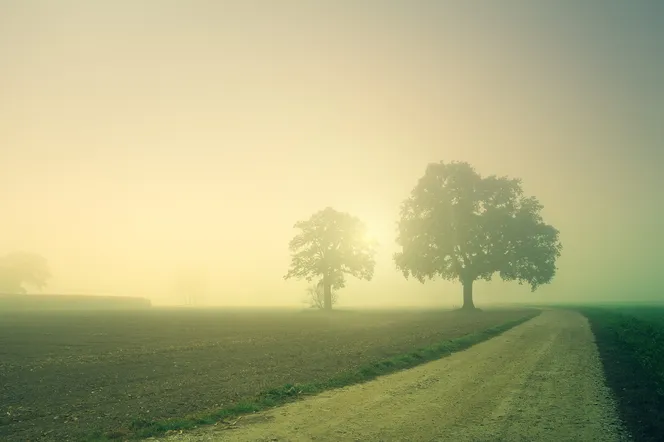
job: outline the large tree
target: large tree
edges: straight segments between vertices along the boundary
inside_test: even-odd
[[[525,196],[519,179],[493,176],[482,177],[466,162],[430,163],[424,175],[401,206],[397,242],[403,249],[394,255],[396,265],[406,278],[413,276],[422,283],[437,276],[450,281],[458,280],[463,286],[463,309],[474,309],[472,290],[474,281],[481,279],[489,281],[496,272],[504,280],[517,280],[519,284],[528,283],[533,291],[539,286],[550,282],[556,273],[556,261],[562,250],[558,230],[544,222],[540,214],[542,206],[535,197]]]
[[[47,261],[44,257],[33,253],[21,252],[13,252],[0,257],[0,293],[9,294],[25,294],[27,291],[26,286],[39,289],[43,288],[50,277],[50,272]]]
[[[311,281],[315,279],[320,279],[323,287],[324,309],[328,310],[332,309],[332,290],[344,288],[346,275],[368,280],[372,280],[375,264],[375,242],[366,240],[366,226],[357,218],[347,213],[339,212],[329,207],[315,213],[307,220],[297,222],[293,227],[301,231],[289,242],[289,248],[291,252],[291,264],[288,272],[284,279],[296,278]]]

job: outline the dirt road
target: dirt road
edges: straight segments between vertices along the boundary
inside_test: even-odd
[[[604,383],[599,357],[587,320],[577,312],[545,311],[534,319],[512,329],[500,336],[443,359],[366,383],[332,391],[262,413],[246,416],[239,420],[235,429],[201,428],[189,433],[170,436],[162,440],[185,442],[196,441],[439,441],[596,441],[607,442],[628,440],[622,432],[609,391]]]

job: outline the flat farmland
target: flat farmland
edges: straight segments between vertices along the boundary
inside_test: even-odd
[[[388,311],[339,311],[330,313],[289,310],[155,309],[141,311],[95,312],[45,312],[0,314],[0,439],[9,441],[44,440],[88,440],[93,434],[124,437],[135,422],[153,422],[221,409],[252,400],[262,392],[288,384],[304,384],[322,381],[398,355],[535,315],[535,310],[498,309],[475,313],[434,310]]]
[[[660,305],[621,305],[586,307],[579,309],[589,319],[601,355],[608,386],[612,388],[617,399],[620,416],[630,431],[635,442],[654,442],[661,441],[664,434],[664,306]]]

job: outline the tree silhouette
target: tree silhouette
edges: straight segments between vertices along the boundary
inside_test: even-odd
[[[0,293],[11,294],[25,294],[27,291],[25,286],[31,286],[38,289],[44,288],[46,282],[51,276],[47,261],[44,257],[33,253],[21,252],[12,252],[0,258]]]
[[[372,280],[375,264],[375,242],[366,240],[366,227],[359,219],[346,213],[339,212],[327,206],[324,210],[315,213],[307,220],[297,222],[293,227],[301,231],[289,242],[289,248],[291,252],[291,264],[288,272],[284,279],[296,278],[310,281],[316,278],[320,278],[322,282],[324,299],[324,309],[328,310],[332,309],[332,290],[345,287],[345,278],[347,274],[361,279]]]
[[[406,278],[413,276],[421,282],[439,276],[447,280],[457,280],[463,284],[463,309],[475,309],[472,294],[473,282],[479,279],[488,280],[497,272],[503,280],[516,280],[520,284],[529,283],[533,292],[538,286],[552,281],[556,271],[556,261],[562,249],[558,230],[542,221],[540,214],[542,206],[536,198],[524,196],[520,180],[494,176],[482,177],[466,162],[440,163],[429,164],[424,174],[402,205],[397,240],[403,250],[393,255],[396,265]]]

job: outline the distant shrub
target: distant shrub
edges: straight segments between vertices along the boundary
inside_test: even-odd
[[[312,284],[306,291],[307,295],[305,302],[312,308],[324,309],[324,291],[323,282],[322,280],[316,284]],[[332,291],[332,304],[333,306],[337,304],[338,297],[336,292]]]

